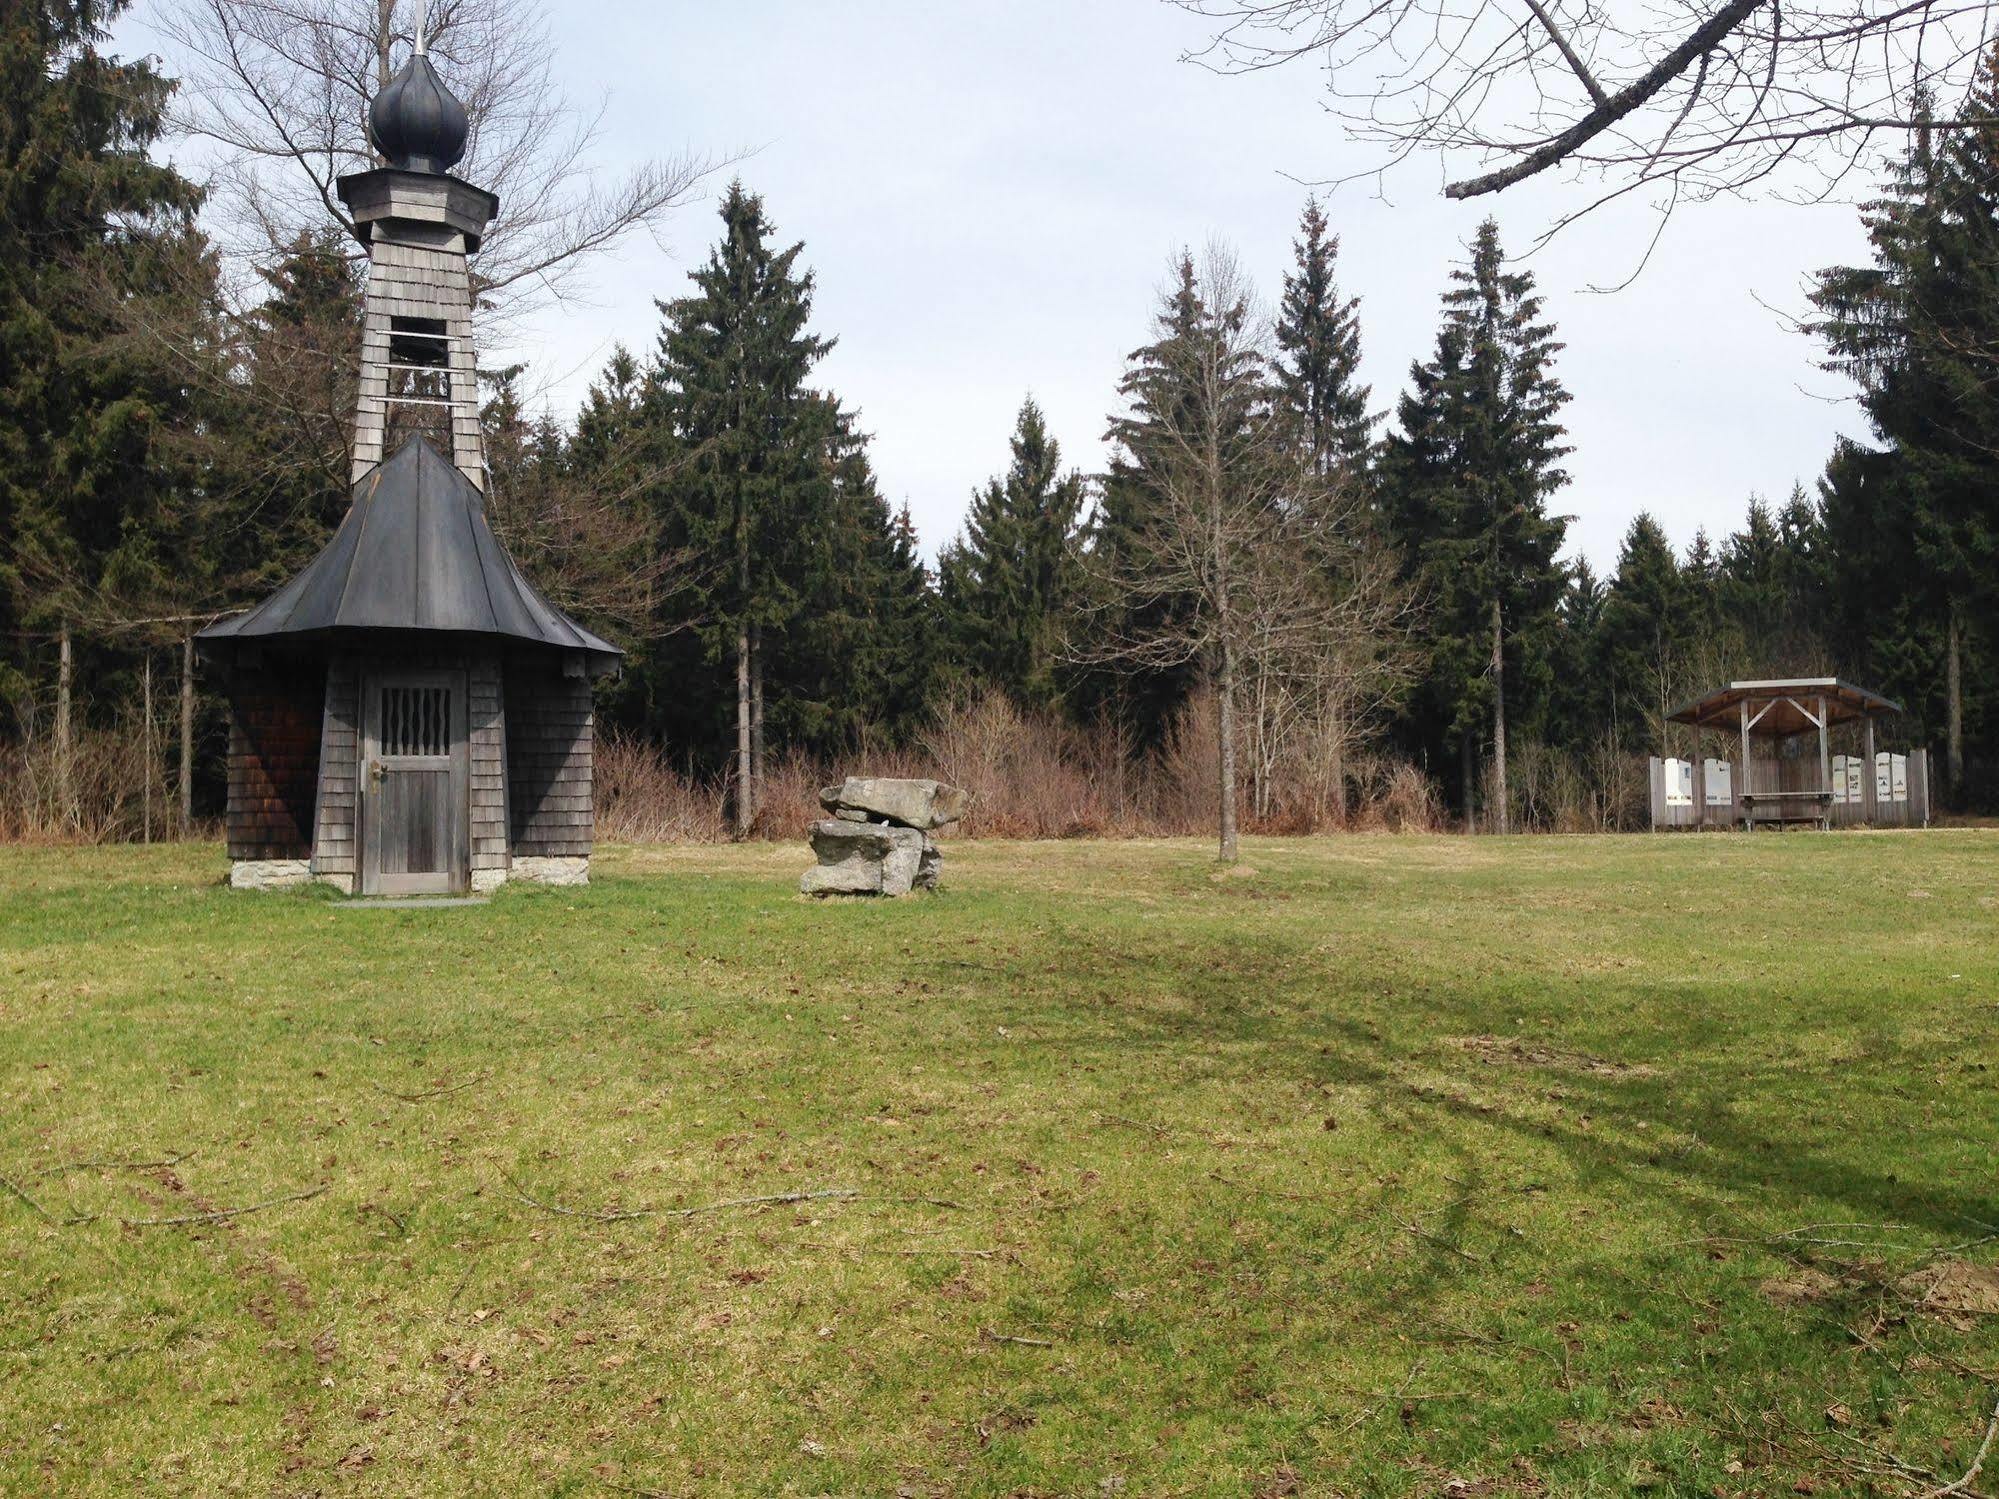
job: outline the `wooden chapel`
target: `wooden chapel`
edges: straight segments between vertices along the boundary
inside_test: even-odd
[[[498,208],[495,196],[450,174],[466,148],[470,120],[419,46],[370,104],[369,135],[386,165],[340,178],[337,188],[368,254],[350,508],[326,547],[304,570],[258,606],[211,626],[196,638],[204,660],[220,673],[229,707],[227,835],[232,885],[261,889],[318,879],[356,895],[426,895],[488,890],[511,878],[565,884],[586,883],[592,843],[593,680],[616,669],[622,653],[554,608],[522,575],[489,524],[472,330],[471,256]]]

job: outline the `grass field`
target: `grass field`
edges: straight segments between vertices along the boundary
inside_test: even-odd
[[[1251,843],[1248,873],[1222,878],[1197,844],[954,845],[944,895],[888,905],[806,904],[792,895],[803,848],[611,850],[588,891],[506,891],[482,908],[403,912],[220,889],[218,849],[0,850],[0,1492],[9,1494],[1322,1495],[1917,1494],[1965,1472],[1992,1413],[1999,1364],[1999,832],[1486,840],[1390,838]]]

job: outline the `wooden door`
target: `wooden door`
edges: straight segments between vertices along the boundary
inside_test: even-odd
[[[384,672],[363,679],[360,887],[364,896],[460,893],[469,887],[469,765],[465,676],[454,672]]]

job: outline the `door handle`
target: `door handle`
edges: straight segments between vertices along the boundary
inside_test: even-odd
[[[372,785],[379,786],[385,778],[385,769],[378,760],[371,760],[368,771],[368,777]]]

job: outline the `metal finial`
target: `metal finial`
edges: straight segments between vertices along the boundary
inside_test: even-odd
[[[429,6],[427,0],[419,0],[417,25],[415,30],[414,47],[416,55],[421,56],[427,55],[427,41]]]

